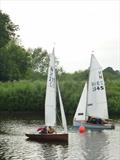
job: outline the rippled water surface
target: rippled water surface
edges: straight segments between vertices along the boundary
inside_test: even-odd
[[[0,118],[0,160],[65,160],[116,160],[120,160],[120,123],[116,123],[116,127],[115,130],[103,131],[104,132],[87,131],[84,133],[79,133],[78,129],[75,129],[71,127],[73,126],[68,126],[69,130],[69,144],[56,144],[40,143],[28,141],[26,140],[25,133],[31,133],[35,132],[39,125],[43,123],[43,121],[31,119],[21,120],[20,118],[19,120],[15,119],[6,119],[2,118],[1,120]],[[58,126],[58,130],[60,129]]]

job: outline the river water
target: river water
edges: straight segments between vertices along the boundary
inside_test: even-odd
[[[38,127],[44,123],[42,120],[31,118],[21,119],[23,118],[7,118],[3,117],[1,118],[0,119],[0,160],[120,160],[120,123],[118,122],[115,123],[115,130],[104,131],[100,132],[91,131],[87,131],[83,133],[79,133],[78,129],[74,129],[71,125],[68,126],[69,132],[69,143],[67,144],[56,144],[40,143],[29,141],[26,140],[25,133],[31,133],[35,132]],[[57,130],[61,129],[58,125]]]

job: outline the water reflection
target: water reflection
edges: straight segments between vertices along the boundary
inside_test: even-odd
[[[52,144],[54,145],[50,144],[43,144],[42,147],[44,152],[42,153],[44,153],[43,157],[47,160],[52,160],[59,159],[60,160],[65,159],[65,156],[67,152],[67,145],[58,145]]]
[[[55,144],[39,143],[30,141],[26,141],[26,137],[25,137],[24,133],[27,133],[35,131],[38,126],[38,121],[35,122],[31,121],[31,123],[27,123],[23,121],[12,120],[4,121],[4,120],[0,122],[0,130],[2,134],[0,134],[0,140],[1,138],[0,145],[0,160],[19,160],[17,159],[26,160],[38,160],[36,159],[43,160],[52,160],[57,158],[58,159],[64,159],[66,152],[67,145],[65,144],[60,144],[62,145]]]
[[[85,159],[88,159],[88,156],[90,160],[103,160],[105,157],[104,152],[105,148],[108,144],[109,143],[107,139],[108,139],[107,135],[103,132],[94,132],[96,131],[89,132],[89,131],[85,133],[85,136],[81,136],[80,141],[81,144],[84,144],[80,146],[82,147],[81,148],[83,151],[83,155]]]
[[[5,160],[4,156],[5,158],[5,153],[7,152],[7,148],[5,147],[6,145],[5,141],[2,139],[5,138],[1,136],[0,141],[0,158],[1,160]]]
[[[39,125],[39,124],[44,123],[39,120],[32,119],[28,121],[28,118],[27,120],[7,119],[2,119],[0,122],[0,160],[54,160],[118,160],[120,159],[119,154],[120,156],[120,124],[117,124],[116,129],[112,131],[96,132],[86,132],[82,134],[79,133],[78,129],[76,130],[72,128],[69,128],[69,144],[58,144],[40,143],[28,141],[26,141],[25,133],[30,133],[36,130]]]

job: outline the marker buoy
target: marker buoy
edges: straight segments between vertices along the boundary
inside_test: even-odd
[[[81,133],[85,132],[86,128],[84,126],[80,126],[79,129],[80,134]]]

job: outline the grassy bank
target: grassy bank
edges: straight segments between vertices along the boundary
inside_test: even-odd
[[[3,111],[8,112],[39,112],[44,113],[45,93],[46,83],[47,82],[43,80],[29,81],[25,80],[23,81],[16,81],[12,82],[0,83],[0,111],[3,112]],[[70,80],[61,80],[60,86],[61,90],[61,93],[65,109],[66,114],[70,115],[74,115],[76,108],[78,104],[81,93],[84,85],[84,80],[79,83],[76,81],[68,79]],[[120,116],[120,82],[115,80],[113,81],[106,81],[106,87],[108,104],[110,117],[116,116]],[[59,103],[57,100],[57,104]]]

